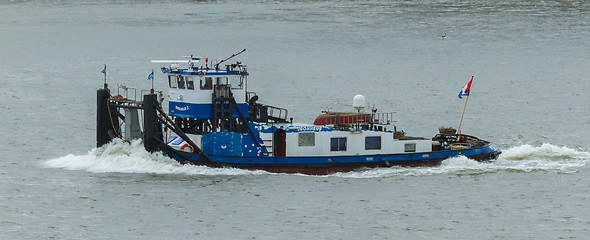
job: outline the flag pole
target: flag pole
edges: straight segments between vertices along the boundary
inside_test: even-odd
[[[104,64],[104,67],[102,72],[104,75],[104,89],[107,89],[107,85],[106,70],[106,64]]]
[[[465,103],[461,118],[459,126],[457,132],[457,134],[461,134],[460,128],[461,129],[462,122],[466,108],[467,103],[469,98],[471,85],[472,81],[474,77],[473,75],[469,83],[468,84],[467,89],[468,87],[468,93],[466,97]]]
[[[153,73],[154,75],[154,71],[152,68],[152,70],[151,77],[152,75],[151,80],[152,84],[151,91],[152,95],[154,92],[154,77]]]
[[[466,99],[463,112],[461,118],[459,126],[457,132],[459,134],[461,133],[460,129],[462,124],[462,122],[466,108],[467,103],[469,96],[468,94],[466,97]]]

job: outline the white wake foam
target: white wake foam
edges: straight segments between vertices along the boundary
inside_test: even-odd
[[[578,171],[587,166],[590,162],[590,153],[582,150],[578,150],[566,147],[561,147],[549,144],[543,144],[542,146],[536,147],[529,145],[522,145],[503,150],[503,152],[497,160],[492,162],[478,162],[462,156],[448,159],[442,162],[441,166],[408,168],[398,167],[375,169],[370,169],[346,173],[336,173],[331,176],[335,176],[349,178],[379,178],[397,176],[418,176],[444,174],[453,174],[458,175],[491,173],[501,171],[523,172],[525,173],[537,171],[552,171],[562,173],[573,173]]]
[[[174,160],[159,153],[150,153],[145,150],[140,140],[135,141],[130,144],[115,139],[114,141],[99,148],[94,148],[84,155],[70,155],[46,161],[45,166],[53,168],[59,168],[71,170],[82,170],[95,173],[108,173],[112,172],[119,173],[142,173],[165,174],[204,175],[249,175],[264,174],[264,171],[252,171],[229,168],[211,168],[203,166],[187,165],[180,164]]]
[[[524,160],[533,158],[548,159],[556,160],[581,159],[586,159],[590,158],[590,153],[582,150],[578,150],[570,148],[563,146],[561,147],[546,143],[541,145],[540,147],[535,147],[527,144],[519,146],[513,147],[503,152],[501,156],[505,159],[510,160]]]
[[[448,159],[442,162],[441,166],[427,167],[399,167],[368,169],[345,173],[337,173],[326,177],[360,178],[380,178],[398,176],[419,176],[445,174],[463,175],[468,174],[482,174],[503,171],[526,172],[541,171],[552,171],[562,173],[574,173],[589,165],[590,161],[590,153],[586,151],[546,144],[537,147],[529,145],[521,145],[504,150],[497,161],[489,162],[478,162],[462,156]],[[111,172],[122,173],[184,174],[189,175],[249,175],[270,174],[263,171],[252,171],[229,168],[211,168],[203,166],[183,165],[159,153],[150,153],[146,151],[140,141],[135,141],[130,144],[119,141],[114,141],[104,146],[93,149],[84,155],[70,155],[46,161],[45,166],[53,168],[59,168],[71,170],[82,170],[95,173],[107,173]]]

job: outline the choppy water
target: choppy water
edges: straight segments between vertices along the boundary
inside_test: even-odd
[[[141,3],[130,1],[0,1],[0,135],[0,239],[86,238],[91,239],[188,239],[363,239],[548,238],[588,238],[590,226],[589,185],[590,140],[590,3],[583,1],[481,1],[253,1],[152,1]],[[116,143],[95,149],[95,90],[102,86],[102,65],[108,64],[109,84],[149,89],[148,74],[161,66],[149,63],[150,59],[173,58],[191,53],[220,60],[244,48],[249,50],[238,58],[250,67],[249,90],[257,93],[265,103],[288,108],[295,121],[310,122],[323,109],[348,110],[354,94],[362,94],[382,111],[396,111],[397,127],[413,135],[431,137],[440,125],[457,126],[464,103],[455,96],[473,74],[475,78],[462,131],[491,141],[505,151],[494,163],[478,163],[465,158],[448,159],[439,167],[376,169],[322,176],[291,175],[181,165],[162,156],[145,152],[139,143],[128,144]],[[156,88],[164,88],[161,74],[156,76]]]

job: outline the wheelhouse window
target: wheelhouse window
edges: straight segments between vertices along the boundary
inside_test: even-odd
[[[184,76],[178,76],[178,88],[183,89],[185,88],[185,85]]]
[[[200,89],[205,90],[211,90],[213,85],[213,79],[210,77],[206,77],[203,79],[202,77],[200,80]]]
[[[228,83],[228,78],[225,76],[221,77],[216,77],[216,84],[219,85],[227,85]]]
[[[416,143],[406,143],[404,146],[404,151],[407,152],[415,152],[416,150]]]
[[[193,77],[187,76],[186,78],[185,76],[186,85],[187,89],[192,90],[194,90],[194,81]]]
[[[333,137],[335,138],[331,138],[330,147],[331,147],[331,151],[346,151],[347,149],[347,141],[346,137]]]
[[[168,77],[169,83],[169,87],[172,88],[177,88],[177,76],[175,75],[169,75]]]
[[[300,147],[307,146],[315,146],[315,133],[313,132],[303,132],[298,134],[298,144]]]
[[[365,149],[368,150],[380,150],[381,148],[381,136],[367,136],[365,139]]]
[[[229,78],[230,84],[232,89],[242,89],[243,87],[243,81],[241,76],[232,76]]]

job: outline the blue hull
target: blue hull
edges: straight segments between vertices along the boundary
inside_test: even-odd
[[[297,173],[319,175],[350,171],[361,168],[369,168],[399,166],[426,166],[439,165],[444,159],[460,156],[464,156],[479,161],[485,161],[497,159],[502,151],[490,145],[481,147],[461,150],[450,150],[420,153],[373,155],[337,156],[282,157],[252,157],[208,155],[213,162],[209,162],[202,160],[200,155],[176,151],[167,151],[169,156],[184,164],[205,165],[215,167],[230,167],[254,170],[261,170],[278,173]]]

